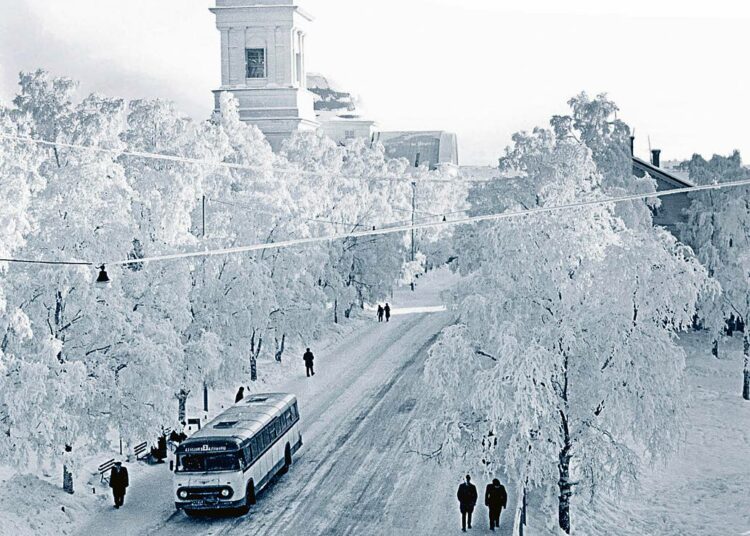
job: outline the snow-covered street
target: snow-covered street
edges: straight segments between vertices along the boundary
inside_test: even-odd
[[[390,323],[371,323],[318,354],[315,378],[305,378],[300,357],[299,373],[273,387],[297,394],[300,401],[305,446],[289,473],[274,480],[248,515],[242,517],[214,516],[194,519],[174,511],[170,471],[164,466],[149,469],[150,476],[135,483],[128,492],[125,508],[117,512],[109,503],[79,532],[83,536],[111,534],[341,534],[452,534],[461,527],[455,491],[466,469],[451,470],[408,450],[407,433],[415,415],[422,413],[427,386],[421,378],[427,349],[452,316],[450,312],[430,312],[440,303],[439,292],[456,279],[445,271],[426,277],[414,294],[406,290],[396,291],[394,317]],[[474,530],[487,530],[486,508],[478,506]],[[511,515],[503,513],[503,528],[510,531]],[[482,487],[482,478],[477,474],[477,482]]]
[[[506,536],[750,536],[750,167],[742,158],[747,78],[742,24],[750,7],[618,4],[617,8],[579,0],[527,9],[526,3],[454,0],[355,2],[344,0],[75,1],[19,0],[0,6],[0,278],[0,536],[424,535],[495,534]],[[681,88],[651,82],[700,64],[711,68]]]

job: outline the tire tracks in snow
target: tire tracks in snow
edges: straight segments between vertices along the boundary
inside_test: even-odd
[[[365,517],[374,515],[379,517],[390,495],[385,488],[394,480],[391,472],[381,470],[389,465],[395,454],[404,457],[403,447],[407,440],[407,431],[414,418],[414,412],[401,412],[398,404],[392,404],[392,411],[384,412],[389,416],[404,421],[389,429],[388,448],[378,451],[373,450],[372,440],[366,426],[376,413],[389,403],[387,396],[396,385],[419,374],[427,351],[437,338],[436,332],[397,369],[390,379],[366,399],[347,429],[338,436],[332,453],[327,456],[316,466],[311,479],[295,496],[287,509],[268,523],[252,527],[250,534],[273,534],[296,533],[303,527],[308,534],[351,534]],[[334,454],[344,448],[364,456],[341,459]],[[354,490],[346,490],[339,486],[326,485],[330,480],[332,484],[351,484]],[[320,516],[318,512],[323,504],[331,515]],[[311,523],[323,518],[324,524]]]

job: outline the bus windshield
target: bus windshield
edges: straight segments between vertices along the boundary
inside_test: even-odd
[[[178,456],[177,465],[177,472],[205,472],[228,471],[235,471],[240,470],[241,466],[239,457],[237,453],[222,453],[218,454],[185,454]]]

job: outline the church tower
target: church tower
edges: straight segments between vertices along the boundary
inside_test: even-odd
[[[216,25],[221,34],[221,87],[214,91],[216,109],[218,109],[220,93],[230,91],[238,101],[241,120],[257,125],[266,136],[274,149],[278,150],[282,141],[298,130],[315,130],[319,125],[315,117],[313,96],[306,86],[305,53],[305,33],[313,18],[298,6],[298,0],[216,0],[216,6],[209,9],[216,15]]]

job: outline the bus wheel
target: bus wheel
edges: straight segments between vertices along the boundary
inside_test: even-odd
[[[256,499],[254,483],[252,479],[248,484],[246,492],[246,504],[248,508],[252,505],[256,504]]]
[[[288,472],[289,468],[293,463],[291,449],[290,445],[287,443],[285,450],[285,454],[284,465],[281,471],[282,475]]]

